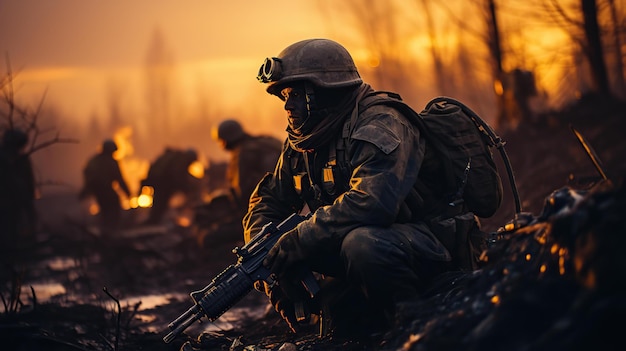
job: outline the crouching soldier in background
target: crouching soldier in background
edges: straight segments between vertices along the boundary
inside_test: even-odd
[[[226,188],[213,191],[209,201],[197,209],[195,221],[198,227],[198,239],[202,246],[210,246],[214,243],[227,241],[231,243],[242,239],[243,235],[241,225],[241,220],[247,211],[249,198],[260,179],[267,173],[273,171],[284,144],[278,139],[271,136],[248,134],[237,120],[228,119],[223,121],[211,131],[212,137],[230,156],[226,171]]]
[[[192,149],[182,150],[167,147],[164,151],[150,166],[148,173],[145,179],[141,181],[141,188],[147,187],[151,187],[153,191],[152,198],[152,206],[150,209],[148,217],[144,224],[154,225],[162,222],[170,208],[170,202],[175,195],[179,194],[184,196],[185,203],[194,202],[201,192],[201,181],[190,172],[190,166],[199,159],[196,151]]]

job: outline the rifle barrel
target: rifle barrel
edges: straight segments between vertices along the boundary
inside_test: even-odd
[[[168,328],[171,330],[163,339],[165,343],[169,343],[173,340],[193,323],[201,318],[203,313],[199,305],[195,305],[190,308],[184,313],[172,322],[168,324]]]

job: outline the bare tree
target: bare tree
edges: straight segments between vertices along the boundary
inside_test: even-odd
[[[43,184],[36,175],[31,156],[35,152],[41,150],[58,143],[76,143],[76,140],[61,137],[56,128],[44,128],[39,120],[45,96],[44,94],[37,107],[33,110],[17,102],[13,83],[15,78],[7,55],[6,63],[7,71],[0,79],[0,132],[2,140],[0,147],[0,246],[8,249],[8,253],[20,245],[23,240],[30,240],[36,232],[39,220],[35,203],[39,188]]]
[[[430,2],[427,0],[420,0],[421,5],[425,17],[427,30],[430,43],[430,51],[433,63],[435,75],[435,80],[439,90],[440,94],[446,94],[450,89],[449,80],[445,70],[441,52],[438,43],[434,17]]]
[[[594,83],[594,87],[596,91],[602,94],[610,94],[606,65],[604,58],[604,53],[598,21],[598,14],[596,0],[581,0],[581,9],[584,21],[583,23],[586,42],[584,47],[584,51],[589,61],[592,79]]]
[[[610,13],[612,28],[614,54],[615,58],[615,74],[616,84],[615,91],[622,92],[621,98],[626,98],[624,90],[626,87],[624,75],[626,73],[624,70],[623,60],[626,55],[622,53],[623,49],[622,40],[622,33],[624,30],[623,26],[624,18],[619,18],[618,11],[623,17],[623,12],[619,12],[616,4],[614,0],[607,0]]]
[[[548,0],[543,5],[546,14],[553,20],[556,25],[570,35],[573,42],[577,44],[584,56],[588,64],[592,85],[591,89],[596,92],[602,94],[611,94],[605,54],[604,42],[605,34],[611,32],[618,33],[619,29],[615,27],[613,31],[602,28],[600,24],[600,13],[597,0],[580,0],[579,6],[573,9],[568,9],[563,6],[556,0]],[[621,68],[621,48],[617,48],[616,52],[616,61],[620,60],[620,74],[623,81],[623,68]],[[611,23],[615,26],[618,21],[616,12]],[[615,9],[613,1],[609,1],[609,9]],[[619,36],[616,36],[614,43],[619,45]]]
[[[407,46],[407,39],[411,33],[407,24],[411,22],[408,16],[416,11],[406,12],[405,3],[399,4],[395,1],[376,1],[348,0],[339,2],[318,0],[319,11],[329,18],[329,22],[333,21],[332,14],[339,14],[340,27],[335,35],[345,38],[345,43],[359,43],[367,49],[365,61],[362,52],[357,56],[365,64],[359,67],[362,74],[368,76],[368,80],[376,89],[385,90],[393,90],[402,94],[406,101],[413,101],[425,91],[432,92],[432,86],[426,78],[432,72],[417,65]]]
[[[486,0],[485,2],[487,22],[487,35],[486,37],[491,59],[492,72],[496,88],[497,104],[496,127],[504,127],[509,119],[508,117],[505,99],[505,90],[509,87],[504,83],[503,56],[500,29],[498,21],[498,14],[494,0]]]
[[[0,130],[14,129],[18,128],[21,129],[29,135],[29,144],[26,151],[28,155],[57,143],[78,143],[76,139],[61,137],[59,131],[54,128],[43,128],[39,120],[46,96],[45,92],[34,110],[18,103],[15,96],[14,85],[15,75],[11,67],[10,61],[7,54],[6,63],[6,71],[0,79],[1,98],[0,113]]]

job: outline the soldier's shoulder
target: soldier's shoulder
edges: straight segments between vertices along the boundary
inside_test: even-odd
[[[247,142],[248,146],[268,148],[277,149],[281,149],[283,144],[284,143],[275,137],[267,135],[261,135],[250,138]]]
[[[354,128],[350,136],[352,140],[357,140],[371,143],[387,154],[394,150],[398,146],[402,140],[401,136],[405,127],[401,120],[401,113],[392,107],[381,105],[376,105],[368,108],[360,114],[359,121]]]

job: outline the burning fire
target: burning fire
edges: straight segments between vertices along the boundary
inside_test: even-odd
[[[120,196],[122,208],[126,210],[139,207],[139,201],[138,196],[133,195],[138,193],[140,181],[146,176],[149,168],[149,161],[140,159],[133,156],[134,152],[134,148],[131,140],[133,133],[131,126],[126,126],[117,130],[114,134],[113,138],[119,148],[113,155],[118,162],[123,176],[127,183],[132,195],[129,199],[123,192],[116,188],[116,190]]]
[[[123,177],[129,188],[131,196],[127,196],[117,183],[113,184],[114,190],[118,193],[122,209],[127,210],[141,208],[151,208],[153,205],[153,198],[156,190],[151,186],[141,186],[142,182],[147,176],[151,164],[149,160],[139,158],[134,155],[134,148],[131,141],[133,133],[132,127],[127,126],[119,129],[114,133],[113,137],[118,149],[114,152],[113,157],[118,163]],[[185,194],[176,194],[170,201],[170,208],[177,208],[176,218],[172,218],[178,226],[187,227],[191,225],[193,221],[193,212],[183,209],[186,202]],[[200,158],[192,163],[187,170],[190,175],[196,179],[202,180],[205,176],[206,163],[204,158]],[[94,199],[91,199],[87,209],[90,215],[98,215],[101,210]],[[206,194],[200,189],[201,193],[197,195],[201,198]]]
[[[198,179],[202,179],[204,176],[205,167],[204,166],[200,161],[196,160],[188,167],[188,170],[189,174]]]
[[[138,196],[131,199],[131,207],[134,208],[140,207],[145,208],[151,207],[153,203],[154,188],[150,186],[142,186],[141,192]]]
[[[153,203],[154,188],[149,186],[144,186],[139,189],[142,180],[147,176],[151,161],[137,158],[133,156],[134,150],[131,140],[133,132],[130,126],[119,128],[112,137],[118,146],[118,150],[114,154],[114,158],[119,162],[122,173],[131,191],[131,194],[137,194],[128,199],[123,192],[118,191],[122,200],[122,206],[125,210],[139,208],[151,208]],[[201,160],[197,160],[188,167],[189,174],[198,179],[202,179],[205,175],[205,165]],[[190,221],[187,219],[181,219],[182,225]],[[96,204],[95,213],[98,211]]]

